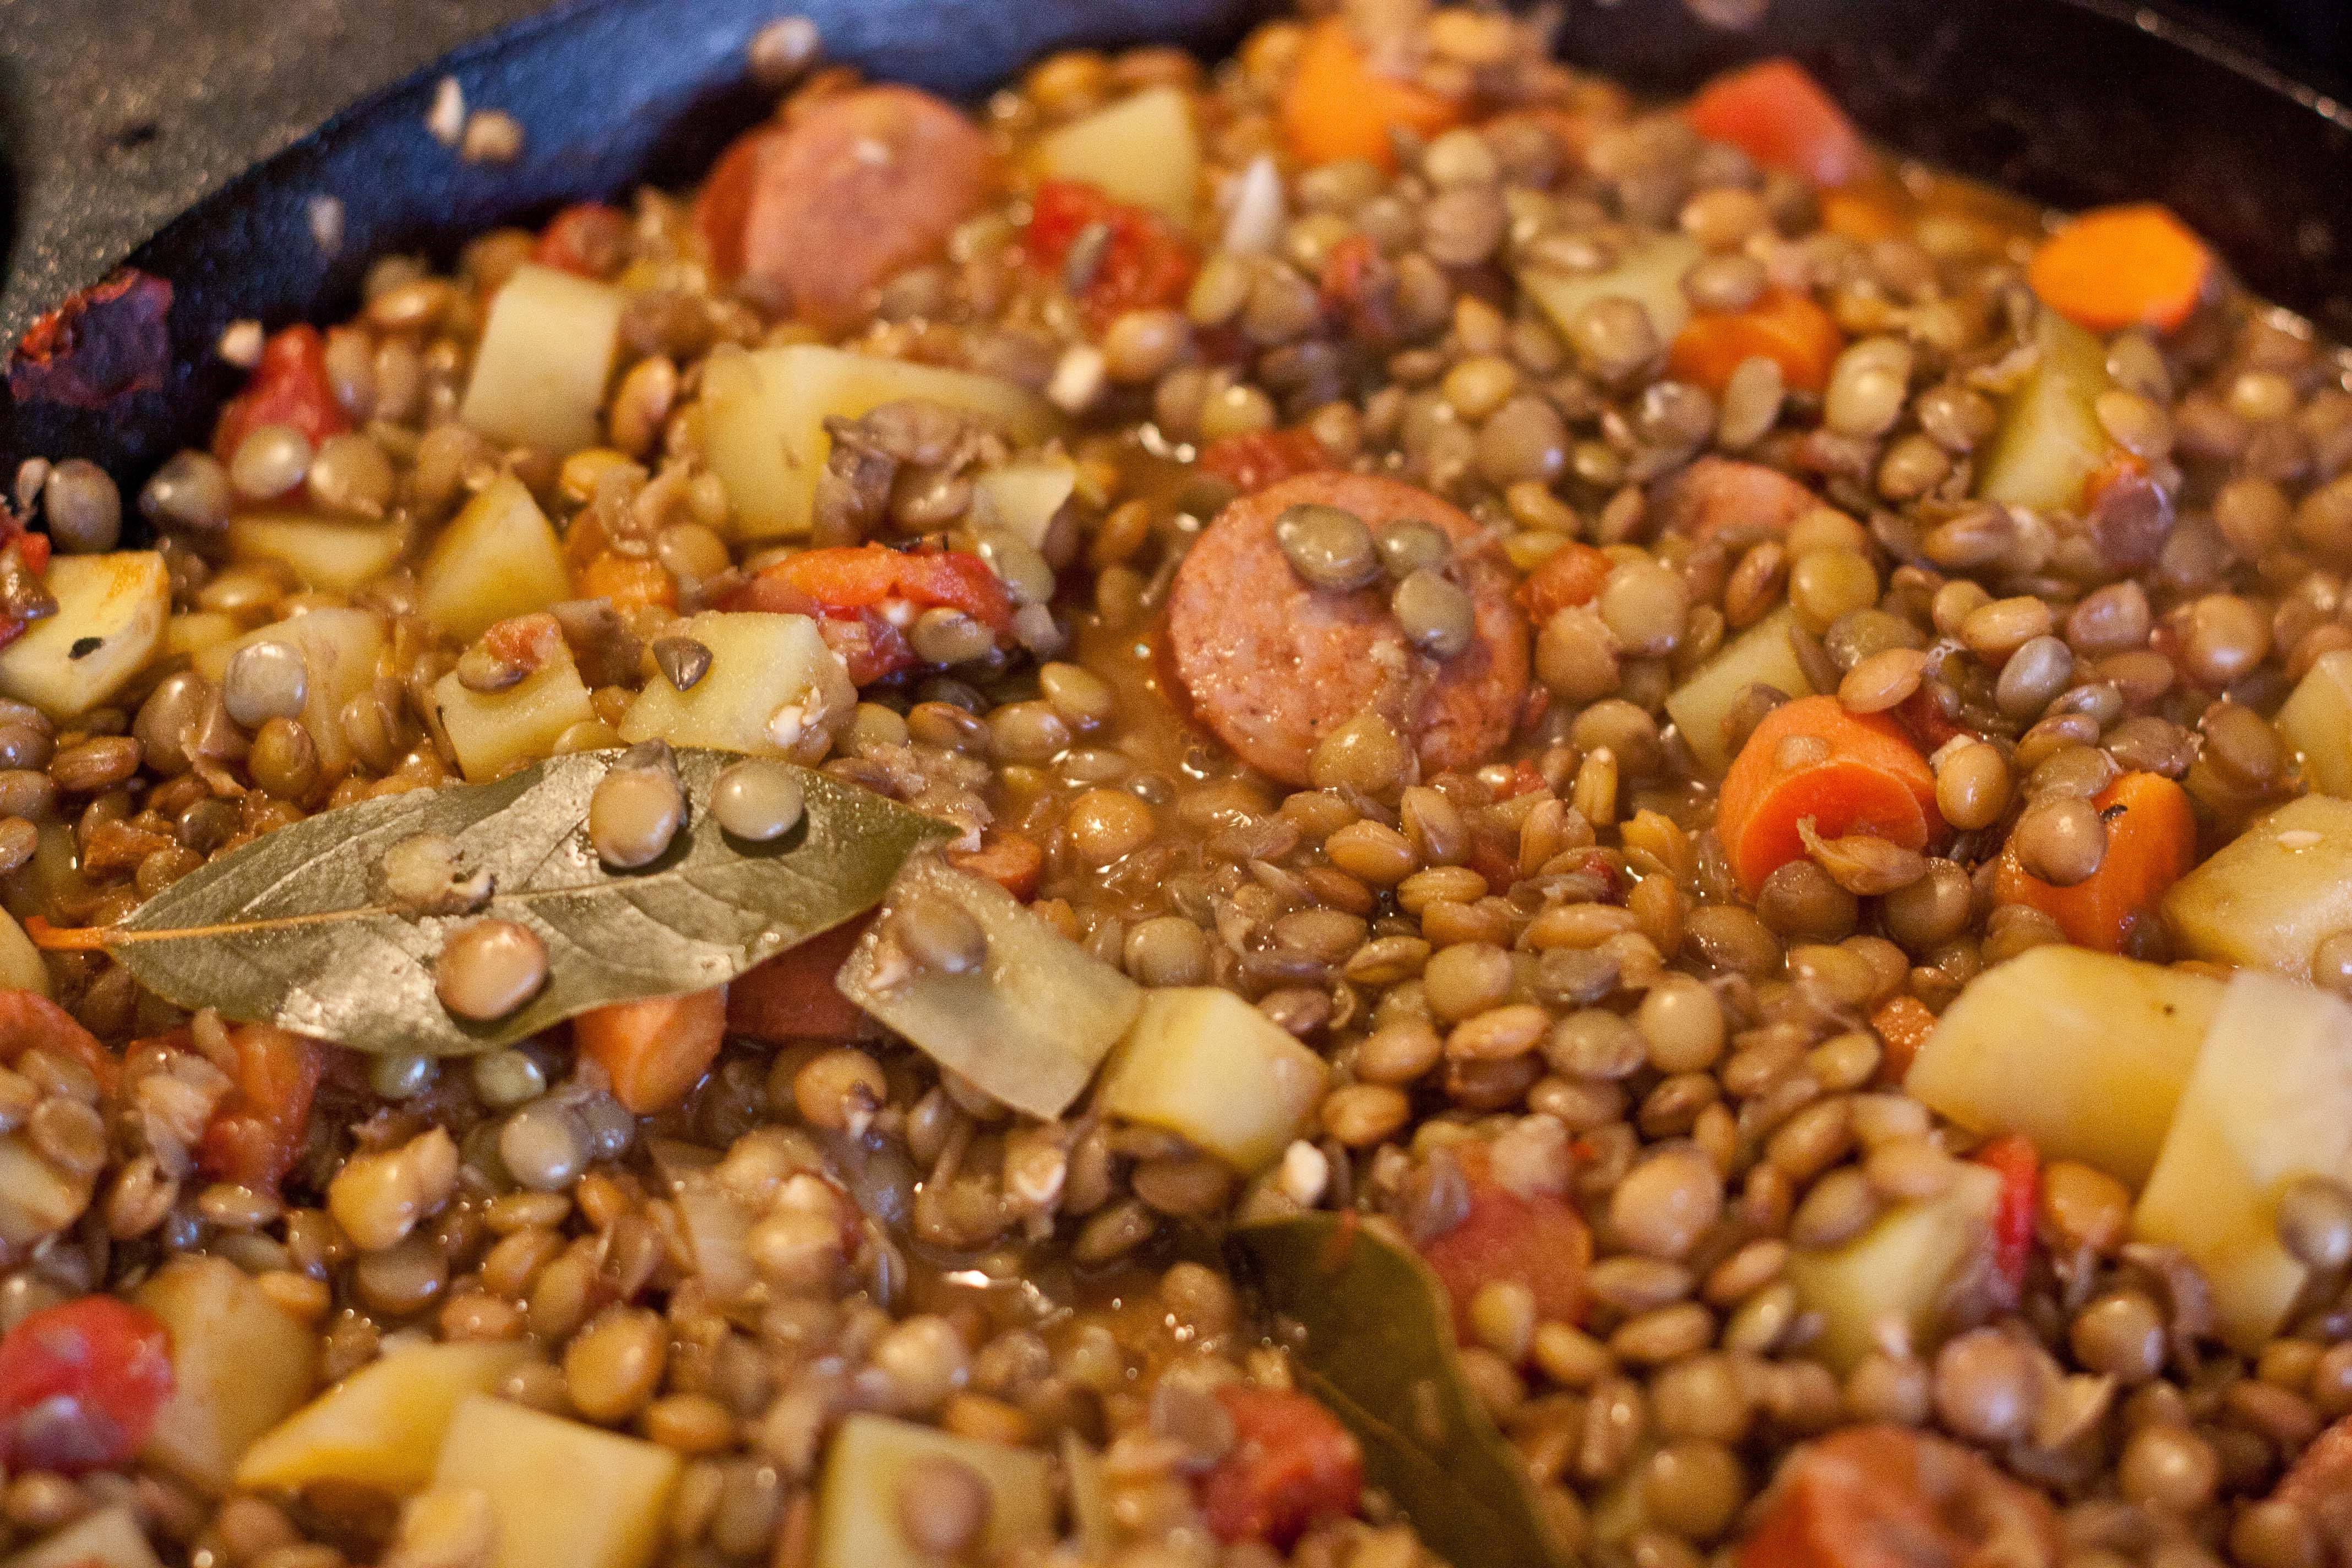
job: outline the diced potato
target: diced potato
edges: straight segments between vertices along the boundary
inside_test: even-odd
[[[303,586],[347,593],[380,577],[399,560],[407,543],[407,530],[394,522],[326,518],[298,513],[265,512],[242,515],[230,521],[226,539],[232,558],[240,561],[275,561],[289,566]]]
[[[1768,685],[1794,699],[1816,694],[1794,650],[1792,638],[1801,629],[1793,611],[1784,606],[1754,625],[1696,669],[1664,699],[1666,710],[1704,770],[1712,776],[1721,776],[1732,759],[1724,739],[1724,720],[1735,702],[1751,685]]]
[[[194,662],[198,671],[216,681],[222,679],[234,652],[249,644],[266,640],[284,641],[300,650],[305,662],[308,688],[301,719],[317,749],[322,775],[332,778],[349,767],[352,754],[341,721],[342,710],[352,699],[372,689],[387,637],[383,617],[373,609],[320,608],[258,628],[232,641],[214,644],[198,652]]]
[[[2248,826],[2239,837],[2176,883],[2163,900],[2163,915],[2173,934],[2189,954],[2228,963],[2263,967],[2307,979],[2315,947],[2325,936],[2352,929],[2352,801],[2314,795],[2289,803]]]
[[[1043,176],[1090,184],[1119,202],[1154,209],[1181,227],[1191,226],[1197,196],[1200,154],[1190,94],[1172,85],[1147,89],[1069,123],[1042,139],[1035,152],[1038,171]]]
[[[236,1485],[246,1489],[290,1489],[322,1480],[344,1480],[397,1495],[418,1492],[431,1481],[446,1433],[460,1403],[473,1394],[488,1393],[506,1373],[531,1354],[529,1345],[517,1342],[453,1342],[408,1345],[369,1363],[289,1416],[249,1447],[236,1471]]]
[[[2308,1270],[2285,1249],[2277,1234],[2278,1201],[2295,1179],[2315,1174],[2352,1182],[2352,1007],[2327,994],[2265,973],[2246,971],[2231,980],[2157,1163],[2133,1215],[2133,1232],[2142,1239],[2177,1247],[2203,1271],[2224,1338],[2251,1354],[2277,1331],[2302,1288]]]
[[[834,737],[852,716],[858,699],[841,661],[825,645],[814,620],[803,616],[756,612],[705,612],[689,618],[678,631],[709,648],[712,660],[701,679],[683,693],[660,678],[650,679],[622,718],[618,731],[631,743],[659,737],[675,746],[697,746],[750,753],[780,755],[813,764],[823,758]]]
[[[161,555],[153,552],[127,552],[107,554],[58,556],[52,560],[43,581],[58,605],[56,614],[33,622],[18,638],[0,651],[0,693],[34,705],[55,721],[71,720],[106,702],[127,685],[159,650],[170,608],[170,576]]]
[[[2047,512],[2072,512],[2082,507],[2085,482],[2107,461],[2114,447],[2095,413],[2096,399],[2113,385],[2105,368],[2105,349],[2099,340],[2053,311],[2042,311],[2038,331],[2041,360],[2021,385],[2008,395],[2000,424],[1982,461],[1977,493],[1983,499]]]
[[[881,949],[887,920],[867,931],[839,973],[836,983],[843,994],[1007,1106],[1043,1118],[1056,1116],[1076,1099],[1103,1058],[1135,1018],[1143,993],[1125,975],[1090,954],[995,884],[927,858],[909,862],[892,887],[887,907],[894,910],[914,900],[936,900],[958,907],[978,922],[987,938],[987,956],[981,969],[959,975],[924,969],[908,973]]]
[[[1682,278],[1703,253],[1697,241],[1675,232],[1634,246],[1609,270],[1586,275],[1532,264],[1518,270],[1518,283],[1564,333],[1587,304],[1607,298],[1626,298],[1644,307],[1661,344],[1671,341],[1687,321],[1691,309],[1682,288]]]
[[[982,473],[973,480],[973,512],[976,524],[1013,534],[1042,552],[1064,507],[1076,490],[1076,470],[1067,460],[1041,460],[1013,465]]]
[[[1981,1256],[1990,1240],[1990,1224],[2001,1188],[1999,1174],[1981,1164],[1961,1163],[1953,1185],[1937,1197],[1906,1202],[1890,1209],[1856,1237],[1832,1250],[1790,1253],[1785,1271],[1803,1308],[1821,1316],[1822,1327],[1811,1351],[1821,1360],[1843,1374],[1879,1343],[1878,1325],[1898,1321],[1922,1353],[1931,1351],[1944,1331],[1939,1318],[1948,1290]]]
[[[1216,986],[1147,990],[1140,1011],[1106,1073],[1095,1103],[1105,1112],[1176,1133],[1247,1175],[1273,1163],[1302,1129],[1323,1093],[1327,1074],[1323,1059],[1236,994]]]
[[[90,1201],[93,1188],[89,1181],[76,1182],[39,1156],[22,1131],[0,1137],[0,1241],[20,1250],[63,1229],[79,1218]]]
[[[175,1390],[159,1415],[143,1457],[212,1495],[227,1491],[246,1449],[308,1397],[313,1386],[320,1342],[312,1330],[280,1309],[244,1270],[220,1258],[184,1254],[169,1262],[138,1289],[137,1301],[162,1320],[171,1331]]]
[[[541,610],[570,596],[572,587],[556,531],[521,481],[507,473],[472,498],[437,539],[418,574],[417,596],[419,611],[446,632],[468,642],[497,621]]]
[[[568,727],[594,718],[589,694],[568,647],[559,646],[541,668],[505,691],[480,694],[465,688],[454,672],[441,678],[433,689],[442,725],[468,782],[485,782],[551,754],[556,740]]]
[[[815,1507],[814,1568],[933,1568],[940,1559],[906,1540],[899,1528],[898,1499],[902,1477],[925,1458],[954,1459],[967,1466],[985,1482],[992,1499],[977,1558],[996,1563],[1025,1548],[1049,1548],[1055,1532],[1050,1459],[1042,1452],[969,1437],[880,1415],[864,1414],[848,1416],[832,1438],[820,1478]]]
[[[681,1465],[669,1449],[478,1394],[463,1401],[446,1432],[436,1473],[435,1489],[478,1489],[488,1496],[498,1525],[497,1544],[488,1568],[644,1568],[661,1544],[666,1511]]]
[[[1972,1132],[2026,1134],[2045,1159],[2068,1159],[2091,1165],[2137,1188],[2153,1166],[2223,991],[2220,980],[2058,943],[2035,948],[1976,977],[1949,1006],[1916,1057],[1904,1085],[1908,1093]]]
[[[168,619],[163,636],[163,649],[165,658],[193,659],[205,649],[236,637],[242,626],[236,617],[224,612],[190,611],[173,614]]]
[[[161,1563],[127,1503],[119,1503],[85,1516],[37,1543],[1,1561],[0,1568],[161,1568]]]
[[[733,531],[742,541],[803,535],[811,527],[814,490],[832,449],[824,421],[829,417],[859,418],[887,402],[927,399],[980,417],[1023,444],[1042,440],[1057,426],[1049,405],[1023,388],[995,378],[803,343],[743,353],[716,353],[705,363],[703,396],[705,459],[724,484],[733,507]]]
[[[2275,724],[2292,745],[2303,754],[2305,774],[2314,788],[2333,797],[2352,797],[2352,650],[2339,650],[2320,656],[2276,714]]]
[[[599,436],[598,416],[617,350],[624,300],[618,289],[556,268],[526,263],[494,295],[458,417],[494,440],[564,454],[593,446]]]
[[[49,994],[49,979],[44,960],[14,916],[0,909],[0,989],[35,992],[45,995]]]

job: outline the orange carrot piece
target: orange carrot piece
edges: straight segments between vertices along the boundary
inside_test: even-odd
[[[1937,1016],[1916,997],[1901,994],[1887,1000],[1871,1014],[1870,1022],[1883,1041],[1883,1060],[1878,1077],[1885,1082],[1901,1083],[1918,1050],[1937,1026]]]
[[[120,1064],[97,1037],[56,1002],[34,991],[0,990],[0,1061],[13,1066],[26,1051],[37,1048],[79,1062],[91,1071],[102,1090],[113,1088]]]
[[[1767,60],[1719,77],[1700,90],[1685,111],[1690,123],[1706,138],[1739,146],[1761,165],[1798,174],[1822,187],[1837,187],[1855,182],[1870,173],[1875,163],[1859,132],[1811,74],[1794,61],[1784,58]]]
[[[1826,388],[1832,364],[1843,346],[1843,338],[1830,314],[1807,296],[1791,290],[1772,289],[1748,310],[1734,313],[1698,312],[1675,339],[1667,365],[1673,377],[1720,393],[1740,363],[1749,357],[1762,356],[1779,363],[1787,387],[1817,394]]]
[[[572,1039],[577,1054],[604,1067],[611,1081],[613,1093],[625,1108],[639,1115],[652,1114],[680,1103],[707,1073],[722,1043],[728,1015],[726,986],[690,994],[614,1004],[588,1011],[572,1019]]]
[[[2004,850],[1996,872],[1993,895],[1998,903],[2031,905],[2053,918],[2072,943],[2110,953],[2124,952],[2137,921],[2149,916],[2167,889],[2191,868],[2196,858],[2197,826],[2188,793],[2178,784],[2157,773],[2129,772],[2092,799],[2107,822],[2107,847],[2098,869],[2083,882],[2062,889],[2029,875],[2019,861],[2013,847]]]
[[[834,985],[835,977],[871,921],[861,917],[809,939],[739,976],[727,990],[726,1024],[730,1032],[771,1044],[800,1039],[850,1040],[860,1034],[863,1012]]]
[[[1025,901],[1034,898],[1044,868],[1043,847],[1024,834],[991,830],[984,833],[981,847],[971,850],[948,849],[943,858],[954,868],[994,881],[1015,898]]]
[[[312,1100],[326,1064],[325,1047],[321,1042],[267,1025],[241,1025],[232,1032],[237,1062],[234,1086],[208,1125],[195,1154],[198,1168],[215,1178],[272,1193],[294,1163],[307,1139]]]
[[[1519,586],[1518,597],[1531,622],[1539,627],[1560,609],[1588,605],[1599,595],[1615,563],[1602,550],[1571,541],[1548,554]]]
[[[2212,256],[2201,241],[2166,208],[2153,203],[2098,208],[2074,218],[2040,246],[2028,267],[2028,282],[2044,303],[2088,331],[2105,332],[2140,325],[2168,331],[2179,327],[2195,309],[2212,272]]]
[[[1831,232],[1864,244],[1901,237],[1907,230],[1914,205],[1899,184],[1884,177],[1820,193],[1818,205],[1822,226]]]
[[[625,616],[650,606],[674,611],[677,603],[677,584],[670,573],[656,561],[606,552],[593,558],[580,573],[578,586],[581,597],[604,598]]]
[[[1915,850],[1925,848],[1942,824],[1934,805],[1935,775],[1898,725],[1880,715],[1853,715],[1832,697],[1811,697],[1784,704],[1765,717],[1731,764],[1718,794],[1717,828],[1736,875],[1751,900],[1773,869],[1805,855],[1800,826],[1809,818],[1822,838],[1869,833]]]
[[[1394,167],[1395,156],[1389,134],[1393,126],[1433,136],[1458,123],[1462,110],[1454,101],[1412,83],[1373,72],[1344,20],[1332,16],[1314,25],[1308,32],[1279,107],[1279,123],[1289,150],[1306,165],[1319,165],[1351,158],[1363,159],[1388,172]]]

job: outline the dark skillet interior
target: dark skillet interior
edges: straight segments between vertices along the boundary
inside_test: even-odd
[[[772,0],[585,0],[496,34],[356,106],[190,209],[128,258],[174,283],[173,366],[163,386],[100,412],[0,401],[0,458],[89,456],[131,481],[174,448],[204,438],[213,409],[237,379],[210,351],[224,325],[245,317],[272,324],[348,312],[368,258],[391,249],[422,249],[445,258],[482,227],[540,217],[562,200],[688,180],[768,104],[744,76],[744,41],[779,9]],[[1870,131],[1900,149],[2065,207],[2140,196],[2164,201],[2214,240],[2253,288],[2352,337],[2352,239],[2340,194],[2352,187],[2352,115],[2141,7],[2086,0],[1774,0],[1759,27],[1738,35],[1708,28],[1676,0],[1573,6],[1561,42],[1565,57],[1646,89],[1675,92],[1734,61],[1782,51],[1803,58]],[[1067,44],[1172,40],[1210,54],[1229,46],[1261,5],[1237,0],[803,0],[835,58],[958,96],[976,96],[1036,55]],[[423,128],[436,81],[456,74],[473,105],[505,108],[527,127],[525,155],[510,166],[465,165]],[[343,243],[331,257],[313,240],[310,207],[323,194],[343,204]]]

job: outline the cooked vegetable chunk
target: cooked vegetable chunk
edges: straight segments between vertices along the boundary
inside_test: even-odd
[[[211,1494],[226,1491],[247,1449],[308,1396],[313,1386],[319,1340],[310,1328],[289,1315],[246,1272],[222,1259],[187,1255],[173,1259],[140,1289],[138,1301],[163,1320],[170,1330],[176,1391],[159,1415],[145,1451],[149,1459]]]
[[[1090,184],[1116,200],[1153,209],[1181,227],[1191,225],[1198,179],[1199,152],[1190,98],[1181,88],[1164,86],[1147,89],[1064,126],[1045,138],[1036,151],[1037,167],[1046,177]]]
[[[926,1461],[951,1460],[969,1468],[985,1486],[989,1500],[980,1548],[992,1559],[1026,1548],[1043,1548],[1055,1539],[1050,1461],[1044,1452],[979,1440],[880,1415],[861,1414],[844,1421],[831,1440],[817,1489],[815,1568],[926,1568],[939,1559],[905,1537],[898,1501],[905,1478]]]
[[[489,1568],[642,1568],[652,1560],[661,1542],[664,1515],[681,1466],[677,1455],[661,1447],[478,1394],[459,1404],[442,1445],[435,1479],[435,1489],[477,1489],[488,1495],[498,1529]]]
[[[1851,1240],[1827,1251],[1793,1251],[1787,1264],[1788,1277],[1805,1310],[1820,1314],[1823,1325],[1812,1349],[1832,1370],[1848,1371],[1878,1343],[1881,1325],[1894,1324],[1922,1350],[1937,1344],[1945,1327],[1939,1319],[1951,1284],[1989,1255],[2002,1179],[1982,1164],[1961,1163],[1950,1186],[1940,1195],[1898,1203]]]
[[[1321,1058],[1240,996],[1220,987],[1186,987],[1149,991],[1117,1055],[1107,1068],[1096,1103],[1111,1114],[1172,1131],[1247,1174],[1270,1165],[1301,1131],[1323,1091],[1327,1073]]]
[[[420,1490],[431,1481],[444,1437],[460,1403],[472,1394],[488,1393],[503,1375],[531,1354],[528,1346],[515,1342],[460,1342],[405,1346],[367,1364],[267,1432],[247,1449],[236,1471],[236,1484],[248,1489],[295,1489],[330,1479],[402,1495]]]
[[[495,622],[543,610],[571,595],[571,578],[554,530],[522,483],[509,473],[475,496],[437,539],[418,572],[418,608],[435,624],[459,640],[469,640]]]
[[[2352,648],[2321,655],[2277,713],[2275,722],[2281,733],[2302,754],[2306,776],[2315,789],[2338,798],[2352,797]]]
[[[0,693],[34,705],[55,721],[69,721],[110,700],[136,677],[160,646],[171,604],[169,574],[161,555],[150,551],[58,557],[50,563],[43,584],[57,604],[57,613],[33,622],[21,636],[0,650]]]
[[[683,692],[661,676],[649,679],[620,720],[618,730],[628,742],[661,739],[675,746],[697,746],[816,762],[856,709],[856,694],[842,665],[807,616],[753,612],[704,612],[680,625],[678,634],[702,646],[710,654],[708,668]]]
[[[494,440],[565,453],[595,444],[599,427],[598,415],[617,350],[625,300],[619,289],[554,268],[525,263],[494,296],[458,417]]]
[[[2226,963],[2263,967],[2297,978],[2309,976],[2315,950],[2323,938],[2352,929],[2352,802],[2316,795],[2288,803],[2256,822],[2173,885],[2161,905],[2165,921],[2188,954]]]

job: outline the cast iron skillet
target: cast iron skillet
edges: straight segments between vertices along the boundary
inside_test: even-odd
[[[238,378],[210,352],[226,323],[252,317],[270,325],[348,313],[368,259],[389,249],[424,250],[446,260],[470,234],[501,222],[536,220],[564,200],[688,180],[769,105],[744,76],[745,40],[785,7],[768,0],[581,0],[479,41],[355,106],[199,203],[132,253],[128,263],[172,282],[171,364],[160,386],[94,410],[0,398],[0,476],[26,456],[91,457],[131,483],[179,446],[203,441],[215,406]],[[1677,0],[1571,4],[1560,42],[1565,57],[1650,90],[1680,91],[1738,59],[1790,52],[1812,68],[1865,127],[1895,147],[2065,207],[2141,196],[2165,201],[2211,238],[2254,289],[2352,337],[2352,242],[2341,194],[2352,188],[2352,111],[2143,6],[2097,0],[1772,0],[1759,26],[1737,35],[1707,27]],[[1039,54],[1065,45],[1174,41],[1213,56],[1229,46],[1264,7],[1262,0],[794,0],[821,27],[832,58],[960,97],[975,97]],[[473,105],[505,108],[527,127],[526,153],[509,166],[466,165],[423,128],[436,81],[456,74]],[[341,202],[341,245],[330,254],[314,238],[311,208],[321,195]]]

